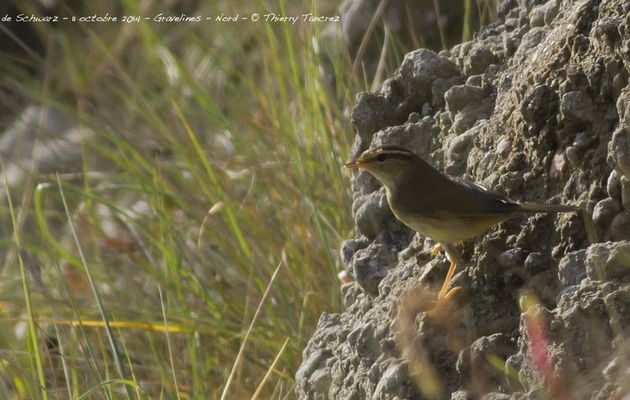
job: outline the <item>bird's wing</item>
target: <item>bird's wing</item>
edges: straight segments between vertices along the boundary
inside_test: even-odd
[[[441,202],[444,206],[435,208],[436,210],[462,218],[470,217],[471,218],[511,214],[518,210],[519,205],[507,197],[497,192],[488,189],[478,184],[468,181],[449,177],[448,179],[454,184],[449,186]]]
[[[421,209],[421,214],[427,217],[439,218],[455,217],[459,219],[465,219],[488,218],[512,214],[518,211],[519,205],[505,196],[475,183],[442,175],[443,181],[430,184],[422,184],[427,190],[419,191],[414,195],[407,196],[408,206],[421,204],[421,207],[412,207],[417,210]],[[439,187],[439,190],[431,190],[435,187]]]

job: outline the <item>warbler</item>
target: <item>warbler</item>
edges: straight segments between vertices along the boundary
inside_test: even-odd
[[[365,150],[356,160],[344,164],[346,168],[366,170],[382,183],[385,188],[388,203],[394,215],[405,225],[438,243],[431,253],[435,256],[443,248],[451,263],[438,296],[436,308],[445,301],[453,297],[462,287],[448,288],[461,258],[457,243],[481,234],[496,224],[525,213],[554,212],[579,212],[580,208],[570,205],[558,205],[516,202],[503,195],[485,188],[477,184],[445,175],[434,168],[411,151],[403,147],[388,145]]]

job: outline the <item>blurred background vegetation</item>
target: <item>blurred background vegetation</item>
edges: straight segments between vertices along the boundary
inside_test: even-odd
[[[249,16],[253,13],[338,15],[337,1],[215,1],[175,0],[153,1],[109,0],[97,1],[4,2],[0,15],[142,16],[134,23],[2,22],[0,72],[0,147],[3,176],[0,192],[0,319],[0,398],[292,398],[295,368],[321,312],[340,311],[338,244],[352,232],[350,188],[341,166],[347,157],[353,136],[348,116],[356,92],[370,87],[393,71],[407,48],[383,32],[371,46],[388,50],[376,73],[364,74],[334,35],[324,33],[329,23],[201,22],[153,22],[153,15]]]

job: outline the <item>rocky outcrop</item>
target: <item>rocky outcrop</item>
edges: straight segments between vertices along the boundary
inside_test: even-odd
[[[443,49],[461,41],[463,36],[469,37],[471,31],[478,29],[479,24],[485,24],[490,17],[485,9],[480,15],[478,11],[486,7],[485,0],[473,0],[468,2],[469,10],[462,6],[461,0],[442,0],[438,2],[431,0],[344,0],[339,7],[340,23],[332,23],[326,27],[319,39],[319,45],[322,65],[325,71],[325,78],[332,84],[335,78],[334,73],[333,60],[349,56],[353,63],[354,73],[363,73],[370,81],[384,65],[392,66],[399,54],[421,47],[436,50]],[[377,82],[382,81],[378,73]]]
[[[441,283],[448,264],[443,256],[430,257],[431,242],[398,223],[389,210],[379,183],[362,171],[352,176],[353,206],[358,236],[341,244],[341,258],[353,282],[343,285],[344,313],[323,315],[304,353],[304,362],[296,374],[298,396],[305,399],[401,399],[446,398],[457,399],[620,398],[629,393],[630,259],[630,4],[620,0],[549,1],[501,1],[500,20],[482,29],[474,40],[438,53],[424,49],[408,53],[394,77],[385,82],[380,92],[359,94],[351,117],[357,132],[351,158],[371,146],[396,143],[407,147],[434,165],[452,175],[469,179],[519,200],[583,205],[591,219],[575,214],[525,216],[501,224],[488,233],[464,244],[463,259],[453,283],[463,287],[456,299],[457,306],[447,320],[431,320],[422,313],[435,297],[434,286]]]

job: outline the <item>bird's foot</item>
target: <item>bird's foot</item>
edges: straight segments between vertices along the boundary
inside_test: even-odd
[[[439,243],[432,248],[430,253],[432,257],[436,257],[440,252],[442,249],[442,245]]]
[[[456,295],[462,290],[462,286],[457,286],[447,291],[442,289],[438,295],[437,301],[434,307],[430,310],[424,313],[426,316],[432,319],[441,321],[449,318],[456,309],[456,305],[453,300]]]
[[[449,285],[454,275],[458,262],[452,261],[438,295],[437,301],[433,309],[425,313],[429,318],[436,319],[440,321],[447,321],[455,310],[453,299],[455,296],[462,288],[460,285],[449,290]]]

